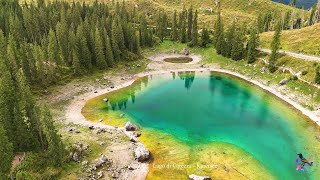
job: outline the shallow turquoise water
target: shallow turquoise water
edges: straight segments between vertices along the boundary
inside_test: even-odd
[[[247,83],[244,83],[226,76],[217,74],[188,72],[176,74],[150,76],[143,79],[142,83],[123,98],[116,101],[111,101],[108,107],[103,108],[106,112],[110,109],[124,113],[143,128],[153,128],[173,135],[178,139],[185,142],[191,146],[198,144],[204,144],[210,142],[226,142],[242,148],[251,154],[258,160],[276,177],[280,179],[318,179],[313,176],[314,169],[310,168],[307,172],[296,171],[294,162],[297,158],[297,153],[301,152],[307,157],[313,154],[308,150],[309,145],[303,132],[296,132],[297,121],[303,121],[296,115],[292,115],[290,109],[281,107],[277,104],[273,104],[271,101],[274,97],[267,93],[260,91],[259,93]]]

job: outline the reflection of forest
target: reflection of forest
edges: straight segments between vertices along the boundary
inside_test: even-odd
[[[188,71],[184,72],[178,72],[178,76],[179,76],[181,80],[185,80],[185,87],[186,89],[190,89],[193,82],[195,78],[195,71]]]
[[[266,117],[269,111],[265,105],[267,96],[263,96],[260,100],[253,97],[249,89],[243,88],[231,79],[223,76],[218,75],[215,73],[211,73],[209,76],[209,82],[208,86],[209,90],[213,96],[210,98],[218,98],[212,106],[225,103],[232,102],[232,104],[228,106],[231,112],[236,112],[234,113],[241,117],[245,117],[252,116],[248,119],[253,119],[257,117],[251,117],[258,114],[266,114],[262,117]],[[136,94],[144,88],[148,86],[148,82],[152,79],[152,76],[146,76],[135,81],[132,85],[114,92],[107,94],[107,97],[109,101],[106,109],[118,110],[122,110],[126,109],[128,105],[130,100],[134,104],[136,100]],[[176,77],[179,77],[178,81],[183,80],[184,82],[184,87],[188,90],[190,89],[194,81],[195,77],[195,71],[191,71],[189,72],[184,72],[172,73],[172,79],[176,79]],[[251,107],[254,100],[254,105],[258,111],[254,113],[249,113]],[[256,122],[261,126],[266,124],[265,119],[260,117],[261,120]],[[247,121],[243,119],[242,123]]]
[[[268,115],[269,111],[265,105],[267,102],[268,95],[264,95],[260,100],[255,98],[251,94],[255,92],[250,92],[250,90],[246,88],[243,88],[231,80],[231,79],[220,76],[214,73],[211,73],[209,79],[209,89],[213,96],[213,97],[218,96],[222,96],[225,101],[229,97],[231,97],[239,101],[232,101],[232,105],[229,106],[233,109],[229,111],[234,111],[237,116],[242,117],[246,117],[254,115],[256,113],[248,112],[251,108],[250,106],[252,106],[252,101],[256,107],[255,107],[257,110],[257,114],[264,114],[261,116],[259,116],[259,121],[255,121],[257,122],[259,126],[265,126],[266,117],[270,116]],[[256,117],[251,117],[252,120]]]
[[[147,76],[145,77],[143,77],[137,80],[131,85],[127,87],[109,94],[109,96],[107,97],[109,101],[109,105],[111,106],[112,110],[119,110],[126,109],[127,107],[127,103],[131,98],[131,100],[134,105],[136,99],[134,98],[136,97],[135,94],[140,91],[144,87],[142,86],[147,87],[148,85],[149,77]]]
[[[128,104],[128,102],[131,98],[131,100],[134,105],[136,98],[136,93],[140,91],[144,87],[142,86],[147,87],[148,85],[149,78],[152,79],[152,76],[147,76],[139,79],[135,81],[132,85],[117,91],[109,93],[107,98],[109,99],[108,106],[113,110],[119,110],[126,109]],[[191,71],[187,72],[178,72],[178,75],[180,79],[185,81],[185,87],[186,89],[190,89],[193,82],[195,78],[195,73],[194,71]],[[176,75],[176,73],[172,73],[172,78],[175,79]]]

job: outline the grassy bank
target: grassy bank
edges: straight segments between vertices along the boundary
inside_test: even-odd
[[[316,56],[320,56],[320,24],[315,24],[315,25],[295,30],[287,30],[282,32],[281,37],[281,49],[287,51],[304,54]],[[274,32],[265,32],[267,33],[262,33],[260,36],[261,43],[261,47],[270,49],[272,39]]]
[[[217,54],[212,46],[205,48],[190,48],[191,53],[197,54],[201,55],[203,59],[203,63],[208,65],[212,65],[216,67],[233,71],[237,72],[253,79],[260,80],[263,84],[278,88],[284,94],[292,95],[296,101],[308,109],[313,110],[319,107],[320,101],[320,91],[319,89],[299,80],[295,81],[291,81],[285,86],[280,87],[279,82],[283,79],[293,77],[290,73],[286,72],[284,73],[280,70],[273,74],[269,73],[260,73],[261,69],[267,65],[261,60],[257,60],[254,64],[248,65],[246,60],[236,61],[223,57]],[[279,66],[285,65],[287,67],[292,69],[297,72],[302,70],[307,71],[307,75],[301,76],[305,79],[309,81],[313,81],[315,73],[314,62],[293,58],[287,56],[283,56],[277,61]],[[173,49],[180,50],[188,46],[185,44],[177,43],[169,41],[165,41],[159,45],[155,48],[147,50],[144,53],[145,56],[149,56],[158,53],[170,53]],[[259,57],[267,59],[269,58],[267,54],[260,54]]]

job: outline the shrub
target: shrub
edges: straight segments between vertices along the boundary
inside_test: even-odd
[[[19,180],[34,180],[36,179],[32,176],[33,175],[29,173],[24,171],[18,171],[16,174],[16,179]]]
[[[295,81],[298,80],[298,76],[296,75],[294,75],[290,77],[290,81],[291,80]]]

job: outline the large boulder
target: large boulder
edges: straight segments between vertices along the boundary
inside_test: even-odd
[[[73,144],[71,147],[67,148],[70,149],[71,153],[70,151],[71,160],[77,162],[79,162],[81,158],[83,155],[83,144],[81,143],[77,143]]]
[[[190,54],[189,50],[186,48],[185,48],[179,53],[186,56],[188,56]]]
[[[134,153],[135,155],[135,160],[136,160],[140,162],[144,162],[148,160],[149,160],[150,156],[150,152],[149,151],[143,144],[139,144]]]
[[[288,83],[290,81],[288,79],[284,79],[279,82],[280,85],[284,85]]]
[[[192,174],[190,176],[189,174],[189,179],[192,180],[210,180],[212,179],[208,176],[199,176]]]
[[[126,123],[124,127],[126,131],[135,131],[139,130],[139,127],[133,123],[129,121],[129,122]]]
[[[76,162],[78,162],[80,160],[81,156],[81,152],[74,152],[72,155],[72,160]]]
[[[93,167],[98,168],[104,165],[105,163],[106,165],[109,161],[105,155],[102,155],[101,157],[95,160],[94,159],[93,166]]]

